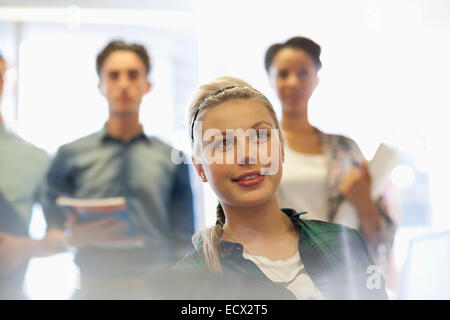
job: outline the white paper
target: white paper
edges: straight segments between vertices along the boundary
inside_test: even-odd
[[[384,144],[380,144],[372,160],[368,164],[368,169],[372,179],[371,192],[371,196],[373,200],[380,196],[387,181],[388,181],[390,174],[397,162],[398,156],[395,151]],[[353,228],[359,228],[359,219],[355,208],[348,200],[344,200],[340,206],[333,222],[341,224]]]

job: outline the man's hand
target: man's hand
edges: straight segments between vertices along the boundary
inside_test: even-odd
[[[0,232],[0,275],[4,276],[15,269],[28,258],[28,244],[31,239],[24,237],[17,237],[7,233]]]
[[[91,222],[80,222],[78,218],[74,213],[69,213],[66,223],[66,227],[71,233],[68,239],[69,243],[75,247],[80,248],[90,244],[120,241],[127,239],[123,232],[129,227],[128,222],[124,221],[117,221],[115,217],[107,217]]]

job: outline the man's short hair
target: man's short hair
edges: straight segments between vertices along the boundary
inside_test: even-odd
[[[133,43],[129,44],[121,40],[114,40],[107,44],[105,48],[97,55],[96,64],[96,69],[99,76],[100,76],[103,65],[105,61],[112,52],[118,51],[122,51],[124,50],[133,52],[138,55],[138,56],[145,65],[147,75],[150,73],[151,69],[150,57],[147,51],[144,46],[140,45],[141,44]]]

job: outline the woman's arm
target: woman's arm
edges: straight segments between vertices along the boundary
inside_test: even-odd
[[[380,242],[380,231],[382,223],[382,217],[379,212],[375,203],[371,197],[371,177],[365,162],[363,162],[360,169],[356,168],[352,168],[342,181],[340,186],[340,190],[347,200],[354,205],[357,211],[360,222],[360,228],[362,233],[371,247],[376,247]]]

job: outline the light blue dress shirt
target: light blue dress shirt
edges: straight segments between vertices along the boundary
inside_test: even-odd
[[[3,124],[0,124],[0,191],[3,196],[28,227],[30,221],[33,205],[37,202],[43,204],[44,200],[45,180],[45,176],[50,160],[46,152],[27,142],[15,134],[7,130]]]
[[[0,212],[0,230],[17,236],[25,236],[30,222],[33,205],[40,202],[44,209],[46,209],[45,200],[45,176],[50,160],[46,152],[38,148],[27,142],[15,134],[7,130],[3,124],[0,124],[0,195],[1,199]],[[29,261],[25,261],[14,270],[4,276],[0,276],[0,299],[22,299],[25,297],[21,293],[27,267]],[[13,226],[9,223],[14,220]]]
[[[60,147],[53,161],[47,177],[49,187],[48,196],[51,208],[48,213],[50,227],[63,227],[65,215],[55,203],[56,196],[66,195],[78,198],[105,198],[122,196],[126,197],[129,210],[136,223],[140,235],[146,244],[144,249],[108,249],[91,246],[83,248],[77,253],[75,261],[83,274],[105,276],[117,276],[141,274],[161,265],[170,265],[182,257],[191,247],[191,237],[194,231],[194,222],[193,203],[188,168],[186,164],[174,164],[171,159],[172,148],[157,138],[147,136],[142,132],[126,143],[109,136],[105,126],[101,131]]]

